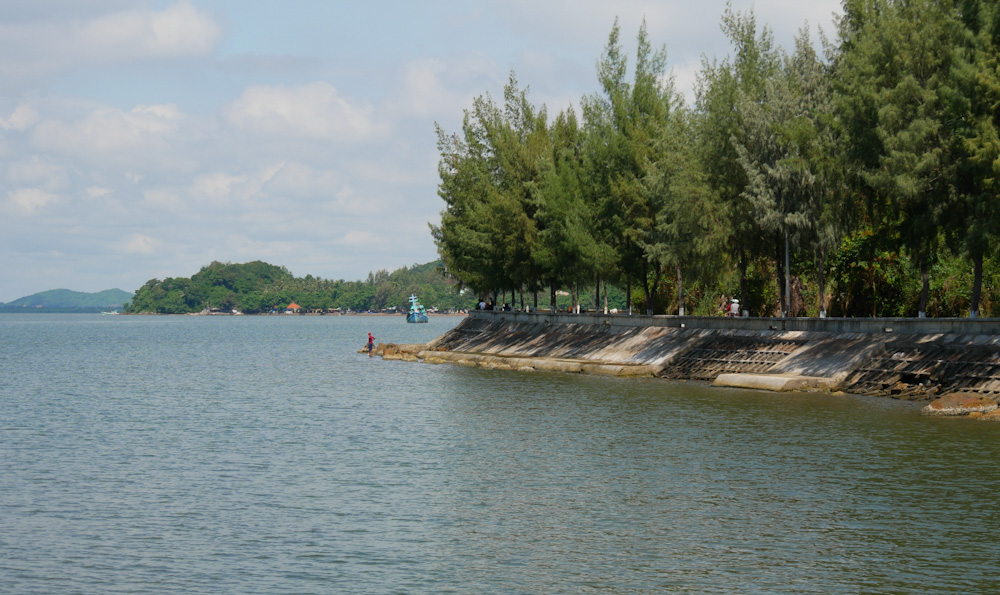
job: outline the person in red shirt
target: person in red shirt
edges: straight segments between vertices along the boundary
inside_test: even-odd
[[[374,343],[375,339],[371,332],[368,332],[368,342],[367,349],[369,354],[373,353],[372,352],[374,347]]]

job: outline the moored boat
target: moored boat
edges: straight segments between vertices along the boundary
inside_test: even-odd
[[[410,309],[406,316],[406,321],[409,323],[428,323],[428,318],[425,307],[420,304],[416,295],[412,293],[409,299],[411,304]]]

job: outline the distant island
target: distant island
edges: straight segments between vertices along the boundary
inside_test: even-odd
[[[0,303],[0,312],[9,313],[89,313],[105,311],[121,311],[128,302],[133,298],[133,294],[116,288],[94,293],[79,292],[66,289],[55,289],[41,292],[6,303]]]
[[[416,294],[429,311],[454,311],[472,308],[476,303],[476,296],[460,290],[455,281],[445,275],[441,260],[402,268],[390,273],[384,269],[369,274],[367,279],[358,281],[328,280],[307,275],[300,278],[293,276],[286,268],[259,261],[238,264],[213,262],[188,278],[152,279],[136,291],[124,312],[130,314],[242,313],[249,314],[279,313],[287,311],[323,313],[341,311],[366,312],[385,312],[402,311],[408,307],[408,296]]]

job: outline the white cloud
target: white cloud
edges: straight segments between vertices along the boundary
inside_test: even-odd
[[[143,206],[155,209],[169,211],[174,211],[181,210],[184,205],[184,201],[172,190],[160,188],[154,188],[143,191]]]
[[[329,169],[317,169],[305,164],[293,161],[286,163],[268,179],[265,187],[269,195],[280,195],[297,198],[323,196],[335,191],[343,185],[340,174],[336,171]]]
[[[86,197],[92,199],[101,198],[110,194],[113,191],[110,189],[97,186],[93,186],[86,188],[85,193]]]
[[[161,242],[148,235],[137,233],[123,239],[120,245],[121,249],[126,253],[133,254],[151,254],[158,249]]]
[[[238,99],[223,108],[223,116],[234,128],[277,137],[295,137],[319,139],[335,142],[354,142],[368,140],[381,135],[386,129],[376,121],[371,107],[344,97],[331,85],[324,81],[295,86],[273,86],[259,85],[248,87]]]
[[[334,243],[338,245],[358,247],[360,248],[373,246],[378,244],[381,240],[379,236],[373,233],[363,230],[354,230],[348,232],[342,237],[337,239]]]
[[[38,124],[33,131],[32,142],[36,147],[89,159],[99,158],[106,154],[113,154],[134,158],[163,147],[181,132],[184,116],[174,104],[140,105],[128,111],[115,108],[103,108],[94,111],[82,119],[74,121],[46,120]]]
[[[145,7],[91,16],[68,13],[69,17],[60,17],[59,10],[51,14],[39,14],[20,22],[0,23],[0,75],[15,79],[36,77],[70,68],[88,65],[129,62],[209,54],[222,37],[222,28],[205,12],[199,11],[188,0],[183,0],[158,11]]]
[[[68,184],[68,174],[63,166],[35,155],[27,159],[17,160],[10,162],[7,168],[7,181],[14,185],[30,185],[39,187],[46,190],[51,191],[63,188]]]
[[[60,198],[57,195],[38,188],[19,188],[8,192],[8,202],[23,213],[32,214],[49,204],[55,202]]]
[[[208,54],[221,36],[221,29],[209,16],[198,11],[188,1],[182,1],[159,12],[134,10],[107,15],[82,24],[77,29],[82,46],[113,59],[122,52],[133,52],[126,58],[134,59],[136,55],[158,57]]]
[[[463,109],[470,107],[472,98],[494,88],[499,90],[507,79],[508,67],[500,66],[496,61],[477,53],[464,53],[443,57],[425,57],[410,61],[402,65],[395,97],[386,104],[393,117],[416,118],[436,121],[449,120],[460,120]]]
[[[16,108],[9,118],[4,119],[0,117],[0,128],[7,130],[24,130],[34,124],[38,119],[38,112],[31,105],[22,104]]]
[[[230,199],[233,190],[235,186],[245,184],[247,178],[240,176],[234,176],[221,172],[214,173],[200,176],[193,181],[192,188],[192,193],[197,196],[209,199],[218,200],[225,200]]]

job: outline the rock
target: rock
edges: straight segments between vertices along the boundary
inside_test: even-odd
[[[957,392],[944,395],[923,408],[921,412],[927,415],[948,416],[962,416],[975,412],[986,414],[998,409],[998,403],[995,397],[968,392]]]
[[[992,411],[984,414],[979,418],[982,421],[987,421],[1000,422],[1000,409],[996,409]]]

